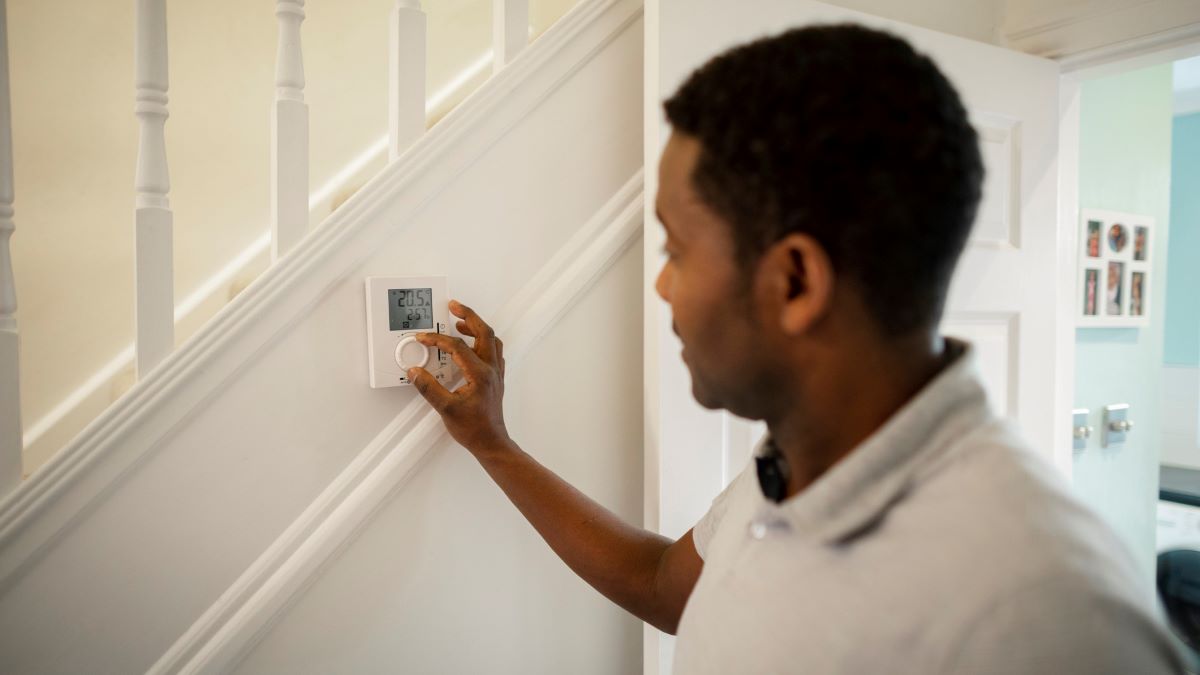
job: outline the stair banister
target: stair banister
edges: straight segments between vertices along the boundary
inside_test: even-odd
[[[389,161],[394,160],[426,131],[425,89],[426,85],[426,39],[427,21],[419,0],[396,0],[390,16],[389,57]]]
[[[493,0],[493,32],[494,72],[497,72],[513,59],[529,42],[529,21],[528,0]]]
[[[0,0],[0,498],[18,486],[22,477],[22,433],[19,391],[19,357],[16,313],[17,305],[10,241],[15,228],[13,203],[14,197],[10,94],[8,66],[6,1]]]
[[[136,0],[135,55],[135,113],[139,123],[139,142],[135,181],[135,343],[137,375],[139,379],[161,362],[174,347],[174,316],[172,236],[173,218],[168,198],[170,186],[165,144],[164,128],[168,115],[168,68],[165,0]]]
[[[275,79],[275,95],[271,129],[271,185],[272,261],[277,260],[299,242],[308,229],[309,163],[309,113],[304,98],[305,83],[300,28],[305,17],[304,0],[277,0],[275,13],[278,20],[278,37]]]

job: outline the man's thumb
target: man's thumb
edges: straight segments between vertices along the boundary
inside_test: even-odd
[[[435,410],[442,411],[450,396],[449,391],[424,368],[414,367],[407,372],[408,379],[422,396],[426,399]]]

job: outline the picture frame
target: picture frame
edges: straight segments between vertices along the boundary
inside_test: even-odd
[[[1155,239],[1155,219],[1151,216],[1096,209],[1082,209],[1081,213],[1078,260],[1077,309],[1077,326],[1088,328],[1110,328],[1141,327],[1149,324],[1153,283],[1153,246]]]

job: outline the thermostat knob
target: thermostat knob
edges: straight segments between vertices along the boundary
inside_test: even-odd
[[[410,335],[402,339],[397,345],[395,352],[395,359],[398,365],[405,371],[414,367],[424,367],[428,361],[429,357],[429,351],[426,346],[418,342],[415,337]]]

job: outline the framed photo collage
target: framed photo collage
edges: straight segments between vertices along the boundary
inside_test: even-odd
[[[1154,218],[1145,216],[1084,208],[1081,218],[1077,327],[1135,327],[1147,325],[1149,320],[1150,298],[1153,287],[1151,270],[1154,236]]]

